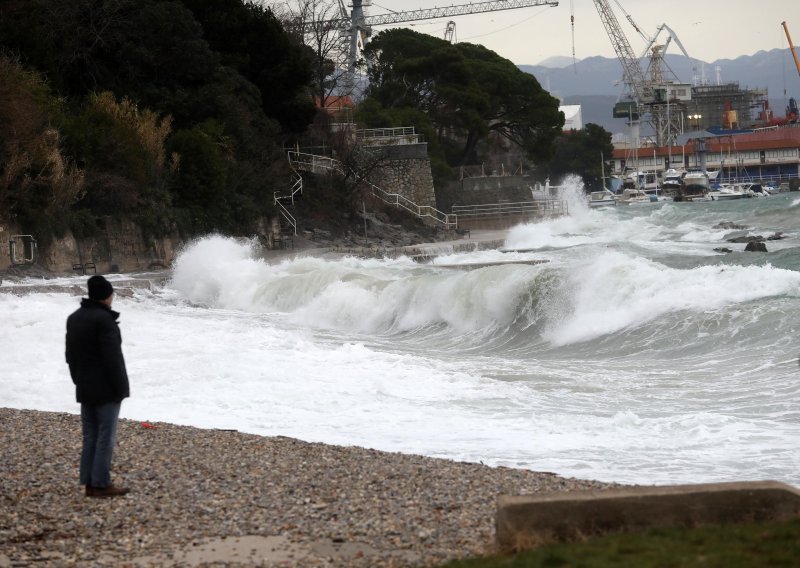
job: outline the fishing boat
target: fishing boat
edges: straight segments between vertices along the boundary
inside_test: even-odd
[[[616,206],[617,202],[616,195],[607,189],[589,193],[588,204],[590,208],[594,208],[612,206]]]

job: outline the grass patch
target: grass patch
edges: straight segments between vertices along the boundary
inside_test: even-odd
[[[642,532],[608,535],[580,543],[567,543],[551,545],[509,556],[499,556],[450,562],[441,568],[565,568],[569,567],[616,568],[651,568],[693,567],[716,568],[791,567],[800,566],[800,519],[787,522],[772,522],[700,527],[694,529],[679,527],[650,529]]]

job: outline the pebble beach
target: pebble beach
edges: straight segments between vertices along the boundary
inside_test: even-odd
[[[495,504],[499,495],[609,488],[611,484],[560,477],[551,473],[503,468],[359,448],[310,443],[285,437],[266,437],[225,430],[208,430],[169,424],[120,420],[112,473],[115,484],[132,488],[129,495],[110,499],[87,498],[78,482],[80,415],[0,408],[0,566],[218,566],[377,567],[436,566],[451,560],[493,553]]]

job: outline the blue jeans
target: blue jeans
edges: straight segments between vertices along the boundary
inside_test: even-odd
[[[83,445],[80,463],[80,483],[94,487],[107,487],[111,485],[110,471],[113,451],[115,443],[117,424],[121,403],[116,402],[99,405],[81,404],[81,409]]]

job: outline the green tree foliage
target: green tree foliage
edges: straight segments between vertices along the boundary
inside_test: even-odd
[[[230,207],[228,201],[228,184],[232,171],[232,149],[221,125],[215,121],[209,121],[191,129],[177,132],[171,138],[168,149],[182,158],[172,186],[176,207],[185,227],[192,233],[226,229],[230,222]]]
[[[556,139],[554,154],[547,167],[550,177],[554,179],[570,173],[580,175],[588,191],[602,189],[603,185],[602,176],[603,168],[609,171],[609,163],[613,150],[611,139],[612,135],[602,127],[592,123],[588,123],[583,130],[574,130],[564,133]],[[606,162],[602,165],[601,158]]]
[[[41,164],[33,156],[62,152],[62,171],[73,174],[81,189],[69,205],[77,233],[88,234],[94,221],[108,214],[134,219],[151,234],[162,234],[178,228],[187,234],[216,229],[235,234],[252,234],[261,216],[273,211],[273,193],[289,182],[281,143],[306,127],[314,112],[303,92],[310,78],[310,67],[270,11],[243,0],[0,0],[0,53],[17,54],[22,69],[47,78],[52,96],[45,85],[18,92],[25,129],[11,128],[6,151],[0,157],[0,173],[15,172],[1,196],[6,212],[16,207],[19,219],[41,217],[46,197],[35,198],[26,170]],[[46,149],[41,143],[45,125],[51,129]],[[7,123],[0,107],[0,130]],[[57,101],[58,111],[48,110]]]
[[[434,183],[442,182],[450,178],[452,174],[452,169],[448,164],[444,150],[441,145],[431,118],[423,112],[413,107],[399,107],[389,108],[381,106],[375,99],[371,98],[361,103],[357,108],[355,118],[358,123],[368,128],[390,128],[400,125],[413,125],[417,133],[421,134],[428,145],[428,151]]]
[[[0,57],[0,159],[0,215],[3,219],[39,229],[46,235],[61,234],[67,229],[70,209],[82,196],[85,186],[84,171],[65,155],[62,135],[52,125],[61,112],[60,102],[54,97],[39,74],[26,69],[17,62],[7,57]]]
[[[244,3],[240,0],[181,0],[190,9],[203,28],[203,36],[214,51],[220,54],[222,63],[235,70],[258,88],[261,94],[261,104],[266,115],[276,119],[286,132],[301,134],[314,118],[315,108],[305,89],[312,81],[311,51],[294,41],[284,31],[281,24],[271,10],[254,3]]]
[[[441,39],[405,29],[393,29],[378,34],[365,49],[364,56],[368,64],[370,83],[368,95],[385,108],[413,108],[429,116],[440,139],[458,143],[458,154],[447,156],[451,164],[458,165],[476,162],[479,143],[494,134],[523,149],[532,159],[543,160],[550,158],[552,142],[561,131],[564,121],[563,114],[558,111],[558,101],[544,91],[534,77],[519,70],[514,64],[482,46],[465,43],[453,45]]]
[[[90,95],[80,111],[63,118],[61,128],[65,138],[65,149],[86,172],[85,194],[77,204],[84,234],[88,225],[85,221],[91,213],[97,217],[118,215],[120,211],[128,212],[152,233],[161,234],[171,226],[164,213],[171,201],[167,187],[170,175],[165,142],[171,131],[171,120],[146,109],[140,109],[127,98],[117,101],[111,92]],[[151,222],[152,215],[162,219],[160,223]]]

